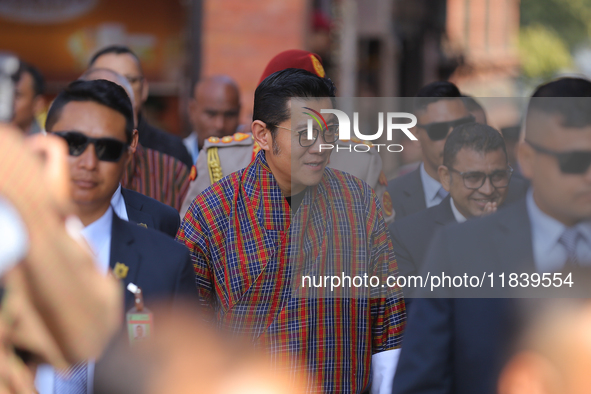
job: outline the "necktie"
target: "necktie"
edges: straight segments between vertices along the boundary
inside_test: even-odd
[[[439,199],[441,201],[450,193],[447,191],[442,187],[441,186],[436,195]]]
[[[88,369],[86,361],[76,364],[63,373],[55,373],[54,394],[87,394],[88,376]]]
[[[567,227],[561,236],[558,242],[562,244],[566,252],[567,256],[566,262],[574,265],[578,264],[578,261],[576,247],[581,235],[580,231],[575,227]]]

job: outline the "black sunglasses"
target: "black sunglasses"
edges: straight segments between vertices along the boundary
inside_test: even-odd
[[[433,141],[437,141],[445,139],[449,133],[452,128],[462,125],[475,122],[475,118],[472,115],[462,118],[450,121],[442,122],[436,122],[425,124],[418,124],[415,126],[425,129],[429,137]]]
[[[553,156],[557,158],[561,172],[567,174],[583,174],[587,172],[591,164],[591,151],[578,151],[558,152],[551,150],[545,148],[526,140],[526,143],[530,145],[537,152]]]
[[[86,149],[91,142],[94,145],[96,154],[99,160],[110,162],[118,162],[129,145],[128,144],[113,138],[95,138],[89,137],[79,132],[73,131],[69,131],[65,132],[54,132],[54,134],[64,139],[68,146],[70,156],[80,156]]]

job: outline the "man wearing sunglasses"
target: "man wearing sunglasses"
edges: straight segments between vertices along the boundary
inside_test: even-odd
[[[327,125],[307,135],[308,112],[333,107],[334,86],[329,79],[319,77],[305,70],[291,68],[273,73],[262,81],[255,91],[252,130],[253,137],[261,147],[253,162],[245,168],[222,179],[197,196],[184,218],[176,238],[188,247],[193,258],[201,303],[213,312],[219,324],[233,331],[249,335],[257,345],[271,353],[278,368],[289,368],[293,375],[301,374],[309,391],[329,393],[361,393],[372,384],[372,393],[390,393],[405,319],[404,302],[396,288],[383,294],[380,287],[374,288],[370,297],[364,292],[357,297],[351,296],[351,284],[336,288],[333,294],[302,285],[302,269],[323,272],[337,266],[339,275],[353,267],[372,275],[388,271],[388,275],[395,275],[395,259],[376,195],[366,183],[344,172],[327,168],[331,150],[320,150],[320,144],[335,141],[335,115],[326,116]]]
[[[417,117],[417,123],[414,132],[420,144],[422,153],[422,162],[417,170],[395,179],[389,182],[388,187],[397,220],[409,215],[439,204],[449,194],[440,181],[438,168],[443,162],[443,150],[448,135],[454,127],[475,122],[475,118],[470,113],[466,107],[464,100],[458,89],[453,83],[445,81],[438,81],[427,85],[420,89],[414,101],[414,113]],[[513,180],[509,192],[508,201],[514,201],[522,197],[525,191],[525,184],[519,180]]]
[[[120,272],[119,277],[126,285],[133,283],[141,288],[147,306],[157,301],[171,301],[196,295],[195,278],[187,249],[162,233],[127,222],[117,216],[122,207],[112,207],[113,194],[117,191],[125,166],[137,144],[137,132],[134,128],[132,105],[124,89],[115,83],[103,80],[73,82],[56,97],[49,111],[46,124],[47,131],[64,139],[68,143],[73,208],[84,226],[81,233],[94,253],[100,270],[105,274],[117,266]],[[49,368],[42,368],[38,375],[37,383],[40,393],[93,392],[88,389],[92,381],[94,362],[80,364],[68,375],[57,375]],[[125,312],[134,305],[134,296],[129,292],[125,293]]]
[[[477,123],[472,123],[455,127],[445,142],[443,163],[438,170],[443,187],[449,194],[440,204],[408,216],[391,224],[389,228],[393,243],[400,275],[417,275],[421,270],[425,254],[436,230],[450,223],[461,222],[495,212],[504,202],[507,196],[509,183],[512,175],[503,138],[499,132],[492,127]],[[413,290],[408,288],[408,294]]]
[[[423,273],[456,275],[460,272],[487,272],[504,273],[552,275],[562,270],[569,272],[573,266],[588,266],[591,261],[591,114],[591,81],[579,78],[562,78],[539,87],[530,100],[526,115],[525,141],[519,145],[518,158],[524,176],[531,180],[531,187],[525,198],[487,217],[447,227],[435,235],[425,258]],[[504,288],[495,286],[496,292],[487,284],[475,294],[499,298],[436,298],[414,300],[396,377],[394,393],[496,393],[499,373],[505,363],[515,326],[516,303],[507,282]],[[584,279],[573,274],[574,286],[589,286]],[[525,292],[534,289],[533,285],[519,288]]]

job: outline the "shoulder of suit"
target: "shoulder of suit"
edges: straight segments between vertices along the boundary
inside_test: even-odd
[[[254,142],[252,134],[248,133],[237,132],[230,136],[218,137],[210,137],[204,142],[203,149],[206,150],[213,147],[222,148],[232,147],[239,146],[252,146]]]
[[[146,211],[147,213],[152,215],[157,212],[161,214],[173,216],[178,216],[178,212],[173,208],[155,199],[132,190],[124,188],[122,188],[122,194],[125,204],[131,204],[138,203],[142,205],[142,210]]]
[[[390,192],[394,191],[394,192],[398,191],[401,187],[405,187],[416,182],[417,175],[420,183],[420,168],[418,168],[408,173],[393,179],[388,182],[388,188]]]

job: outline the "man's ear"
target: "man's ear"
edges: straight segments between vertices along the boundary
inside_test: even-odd
[[[129,154],[127,160],[127,165],[130,162],[137,148],[139,137],[138,131],[135,128],[132,133],[132,139],[129,148]]]
[[[146,78],[144,77],[142,81],[141,100],[141,104],[143,105],[146,101],[148,97],[149,91],[149,85]]]
[[[254,139],[264,151],[270,151],[272,148],[272,143],[273,145],[272,137],[270,132],[267,128],[265,123],[259,120],[255,120],[251,125],[251,131]]]
[[[534,162],[535,158],[535,153],[533,148],[528,144],[524,141],[519,141],[517,148],[517,159],[523,176],[529,179],[531,179],[533,175]]]
[[[450,191],[451,181],[450,173],[449,168],[443,165],[438,166],[438,171],[439,179],[444,189],[449,192]]]

